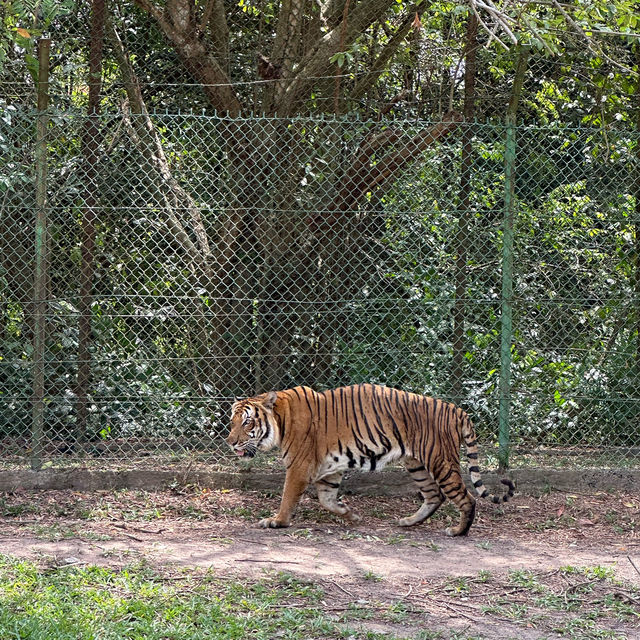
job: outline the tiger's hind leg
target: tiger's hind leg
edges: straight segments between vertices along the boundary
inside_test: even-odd
[[[444,468],[437,476],[437,481],[446,497],[453,501],[460,511],[460,520],[458,526],[446,528],[446,534],[449,536],[456,536],[467,535],[475,517],[476,501],[467,489],[460,473],[459,466]]]
[[[338,515],[351,522],[358,522],[361,518],[348,507],[344,505],[337,496],[340,484],[343,474],[342,472],[335,472],[335,473],[325,476],[315,482],[316,487],[320,504],[329,511]]]
[[[429,517],[441,506],[445,499],[445,496],[436,482],[420,461],[411,458],[405,459],[405,467],[418,487],[423,498],[423,502],[419,509],[412,515],[401,519],[397,522],[401,526],[411,526],[420,523]]]

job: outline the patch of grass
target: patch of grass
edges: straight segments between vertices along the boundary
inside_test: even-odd
[[[407,536],[402,534],[392,534],[387,537],[385,541],[387,545],[396,545],[406,541],[407,540]]]
[[[549,590],[545,590],[543,594],[533,600],[533,604],[541,609],[544,609],[552,611],[574,611],[579,609],[582,603],[581,599],[578,596],[565,594],[558,594],[554,593]]]
[[[76,532],[71,528],[67,526],[55,523],[51,524],[35,525],[28,527],[35,537],[51,541],[59,541],[65,539],[70,539],[76,537]]]
[[[478,572],[478,576],[477,581],[481,583],[486,583],[490,581],[492,577],[492,575],[491,571],[487,570],[481,570]]]
[[[387,610],[383,613],[383,617],[390,622],[397,624],[405,623],[410,617],[411,609],[405,603],[397,602],[389,606]]]
[[[348,623],[357,620],[361,621],[374,619],[377,615],[376,611],[370,607],[368,607],[368,601],[363,600],[349,604],[346,611],[341,614],[338,618],[339,621],[343,623]]]
[[[564,514],[558,517],[550,517],[545,520],[541,520],[537,522],[524,524],[524,528],[531,531],[541,532],[554,529],[568,528],[574,526],[576,522],[576,518],[566,514]]]
[[[587,579],[596,580],[602,580],[615,581],[615,573],[613,569],[609,567],[603,567],[599,565],[592,567],[576,567],[571,565],[567,565],[559,568],[560,572],[566,575],[575,575],[573,574],[584,575]]]
[[[277,499],[281,497],[281,492],[277,490],[273,489],[274,490],[261,490],[257,491],[257,495],[262,498],[273,499]]]
[[[377,519],[384,520],[388,520],[392,517],[387,510],[385,506],[373,506],[367,515]]]
[[[622,624],[631,624],[636,633],[640,617],[638,589],[632,585],[618,580],[610,567],[595,566],[579,567],[569,565],[547,573],[540,574],[524,570],[513,570],[509,572],[504,594],[496,598],[488,597],[489,605],[481,607],[483,613],[508,618],[518,623],[578,640],[621,640],[632,636],[625,633],[631,629],[611,629]]]
[[[237,506],[233,507],[221,509],[223,514],[233,517],[239,517],[248,520],[255,520],[256,522],[262,518],[268,517],[272,515],[272,510],[264,508],[258,511],[246,506]]]
[[[509,573],[509,580],[511,584],[522,587],[533,592],[540,592],[544,591],[544,587],[539,583],[538,579],[533,572],[524,570],[511,570]]]
[[[141,552],[133,549],[112,549],[103,551],[101,555],[105,558],[113,558],[111,557],[122,559],[130,557],[137,557],[141,556]]]
[[[369,534],[356,530],[346,530],[340,534],[339,539],[342,540],[361,540],[369,542],[380,542],[383,540],[377,536]]]
[[[502,609],[502,615],[517,621],[518,620],[528,620],[529,608],[526,604],[518,603],[514,603]]]
[[[637,601],[632,604],[629,599],[624,597],[624,594],[619,594],[609,593],[604,596],[601,603],[603,608],[604,609],[610,612],[620,621],[635,619],[637,622],[640,618],[640,613],[637,607]]]
[[[478,543],[475,545],[476,547],[484,550],[488,550],[492,549],[493,545],[491,542],[487,541],[483,541],[483,542]]]
[[[579,617],[570,617],[564,618],[562,623],[554,628],[554,632],[566,637],[578,640],[622,640],[627,636],[623,636],[613,630],[602,629],[597,627],[595,621],[586,617],[583,616]]]
[[[446,522],[452,520],[457,520],[459,517],[459,513],[455,505],[451,502],[447,500],[430,518],[431,521],[442,521]]]
[[[430,631],[420,630],[416,636],[414,636],[414,640],[439,640],[443,638],[442,632],[436,631]]]
[[[88,506],[79,503],[75,507],[75,515],[81,519],[94,520],[110,520],[117,519],[127,521],[155,521],[164,517],[162,511],[153,504],[152,495],[141,492],[132,492],[126,490],[117,490],[100,498],[95,504]]]
[[[436,552],[440,551],[441,547],[436,543],[433,540],[426,542],[411,540],[408,544],[413,547],[424,547],[431,551]]]
[[[318,538],[313,533],[311,529],[307,528],[300,529],[294,530],[287,534],[289,537],[299,539],[308,539],[308,540]]]
[[[445,588],[445,590],[452,594],[456,595],[460,595],[467,594],[471,591],[471,587],[469,583],[469,579],[465,577],[462,576],[449,580],[448,584]]]
[[[339,539],[342,540],[349,540],[364,539],[365,535],[355,530],[346,530],[340,534]]]
[[[363,574],[363,578],[366,580],[375,581],[373,582],[378,582],[383,580],[383,577],[378,574],[377,574],[372,570],[366,570]]]
[[[290,573],[282,571],[277,573],[275,580],[281,586],[286,588],[290,595],[306,598],[313,602],[317,602],[323,597],[324,593],[322,589],[318,587],[311,581],[300,578]]]
[[[112,540],[112,536],[108,534],[94,532],[90,530],[77,530],[75,533],[76,536],[82,539],[90,541],[105,541]]]
[[[324,592],[315,584],[287,573],[266,573],[258,579],[241,579],[219,578],[211,572],[182,571],[170,576],[162,575],[142,562],[120,570],[73,566],[42,569],[30,562],[20,561],[0,555],[0,638],[29,638],[33,640],[94,640],[98,628],[101,640],[114,640],[124,638],[143,638],[147,640],[229,640],[249,638],[264,640],[283,638],[290,640],[322,639],[331,640],[351,637],[355,640],[379,639],[400,640],[395,635],[345,627],[322,611]],[[404,617],[405,611],[399,606],[388,613],[400,619]],[[437,638],[435,634],[423,638]]]
[[[17,518],[21,516],[39,514],[40,510],[36,504],[29,504],[25,503],[14,505],[9,504],[5,498],[0,498],[0,515],[6,517],[13,517]]]
[[[208,519],[208,514],[201,509],[192,505],[188,504],[182,509],[181,515],[185,518],[192,519],[198,521],[202,521]]]

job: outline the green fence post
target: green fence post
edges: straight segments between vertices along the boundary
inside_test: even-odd
[[[47,142],[46,137],[48,122],[48,85],[50,40],[42,38],[38,44],[39,71],[38,76],[37,99],[38,118],[36,128],[35,165],[36,176],[35,181],[36,212],[35,229],[35,254],[33,300],[34,326],[32,373],[33,377],[32,398],[32,422],[31,469],[38,471],[42,467],[42,446],[44,415],[44,360],[46,340],[47,283],[48,242],[47,235]]]
[[[514,203],[516,152],[516,116],[519,100],[526,71],[529,52],[529,47],[523,46],[519,53],[513,86],[506,117],[505,168],[505,190],[504,197],[505,205],[503,227],[501,314],[501,337],[499,393],[499,469],[504,470],[509,467],[510,439],[511,354],[513,328],[512,324],[513,312],[513,240]]]

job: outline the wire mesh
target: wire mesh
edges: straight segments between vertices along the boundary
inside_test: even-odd
[[[549,3],[532,4],[522,42],[531,41],[547,19],[546,35],[563,55],[532,54],[524,83],[516,133],[512,296],[506,300],[503,287],[507,140],[504,112],[513,90],[518,51],[492,46],[500,30],[494,14],[484,12],[474,61],[473,122],[462,122],[468,48],[464,6],[433,12],[428,4],[381,0],[353,3],[189,2],[67,2],[2,7],[0,45],[0,465],[11,468],[24,465],[167,466],[185,462],[227,466],[230,452],[223,441],[234,397],[303,384],[319,389],[360,382],[377,382],[452,400],[471,412],[491,465],[507,428],[515,467],[560,464],[636,465],[638,458],[640,311],[638,131],[633,121],[638,66],[630,22],[614,21],[587,31],[588,8],[562,6],[574,18],[562,30]],[[37,37],[51,35],[50,108],[37,113]],[[502,308],[511,305],[510,358],[501,353]],[[499,386],[506,368],[511,372],[509,387]],[[500,404],[509,408],[507,425]]]
[[[45,327],[43,460],[72,462],[111,459],[115,465],[168,464],[185,457],[224,465],[228,408],[233,397],[304,384],[320,389],[358,382],[378,382],[453,400],[471,411],[484,442],[497,442],[505,127],[496,125],[452,125],[449,135],[435,141],[428,136],[442,123],[324,118],[229,118],[199,115],[110,113],[97,116],[98,164],[89,174],[81,140],[89,117],[68,112],[50,114],[46,135],[48,252]],[[512,464],[542,464],[549,450],[578,451],[634,464],[637,438],[639,339],[636,188],[635,135],[623,130],[519,127],[517,151],[511,409]],[[32,453],[34,282],[34,136],[37,114],[5,108],[0,133],[6,153],[2,166],[0,301],[2,305],[2,356],[0,360],[0,442],[5,466],[27,463]],[[88,201],[92,202],[95,228],[91,300],[84,308],[81,293],[83,236]],[[474,134],[471,208],[460,209],[461,143],[469,126]],[[79,327],[88,313],[90,380],[79,381]],[[455,367],[455,309],[463,310],[463,350]],[[455,292],[462,277],[463,297]]]

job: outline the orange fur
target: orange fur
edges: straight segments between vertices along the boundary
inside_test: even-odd
[[[231,430],[227,440],[239,455],[254,455],[257,451],[280,447],[286,468],[286,477],[280,509],[277,514],[260,522],[261,527],[284,527],[289,525],[300,496],[310,483],[315,483],[321,505],[352,522],[359,518],[336,497],[344,471],[355,469],[374,471],[393,461],[402,461],[416,483],[424,501],[415,514],[399,521],[404,526],[416,524],[432,515],[448,497],[460,510],[460,524],[447,530],[448,535],[466,535],[474,519],[476,501],[463,482],[460,470],[460,445],[464,441],[470,462],[470,475],[478,496],[497,502],[506,501],[513,495],[514,487],[510,480],[501,481],[509,488],[504,496],[491,495],[483,486],[477,462],[478,452],[474,428],[466,412],[453,404],[434,398],[377,385],[363,384],[319,392],[303,387],[268,393],[235,402],[232,409]]]

